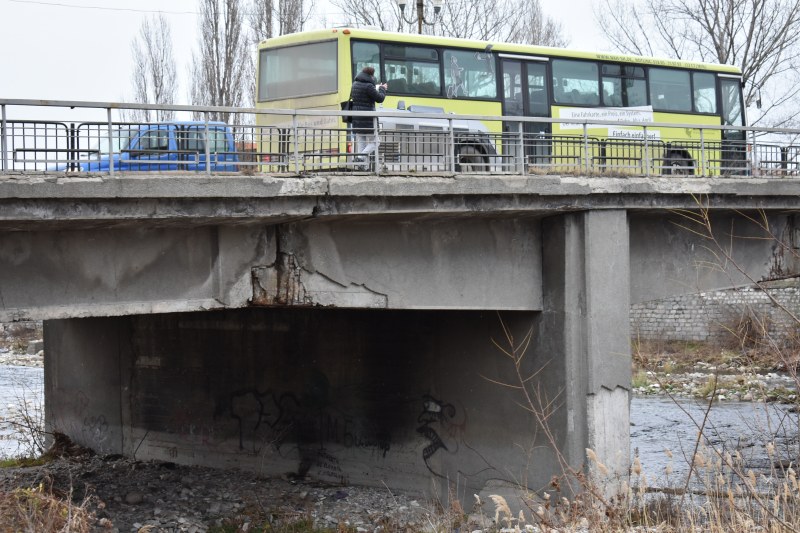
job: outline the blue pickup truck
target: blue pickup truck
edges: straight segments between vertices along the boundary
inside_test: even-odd
[[[115,171],[170,171],[174,170],[195,171],[206,171],[206,122],[187,121],[153,124],[133,125],[120,128],[112,133],[114,149],[110,158],[107,139],[101,139],[100,149],[93,151],[95,155],[90,154],[87,160],[81,160],[79,167],[79,171],[109,171],[111,162]],[[232,172],[239,171],[235,140],[229,126],[221,122],[208,122],[208,129],[210,141],[208,148],[208,160],[211,171]],[[60,170],[67,170],[66,165]]]

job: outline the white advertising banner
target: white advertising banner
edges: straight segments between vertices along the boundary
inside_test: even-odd
[[[614,127],[608,127],[608,138],[638,140],[644,140],[644,130],[636,128]],[[651,141],[660,140],[660,131],[656,130],[647,130],[647,138]]]
[[[622,122],[629,122],[640,123],[644,125],[654,122],[652,106],[641,106],[637,107],[627,107],[623,108],[615,107],[591,108],[560,108],[559,118],[566,119],[599,121]],[[636,132],[628,127],[623,127],[611,125],[595,124],[590,124],[589,129],[612,129],[622,131]],[[561,130],[582,130],[584,125],[576,123],[560,124]],[[641,133],[639,138],[644,138]],[[647,136],[650,137],[650,131]]]

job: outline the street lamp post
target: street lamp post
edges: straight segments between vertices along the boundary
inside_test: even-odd
[[[443,2],[443,0],[430,0],[433,5],[434,13],[433,20],[429,21],[425,19],[424,10],[424,0],[415,0],[416,6],[416,13],[418,28],[418,33],[422,35],[422,30],[423,24],[432,25],[435,23],[436,17],[440,14]],[[397,3],[400,9],[402,19],[409,24],[413,23],[413,19],[407,19],[404,11],[407,4],[407,0],[397,0]]]

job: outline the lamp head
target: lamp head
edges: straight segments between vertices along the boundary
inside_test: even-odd
[[[432,3],[434,7],[434,12],[437,16],[439,14],[442,8],[443,2],[443,0],[432,0]]]
[[[397,0],[397,3],[400,9],[401,13],[403,13],[406,6],[407,2],[406,0]]]

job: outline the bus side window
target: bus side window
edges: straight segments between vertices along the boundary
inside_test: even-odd
[[[405,78],[390,78],[387,83],[392,93],[403,93],[408,92],[407,83]]]

